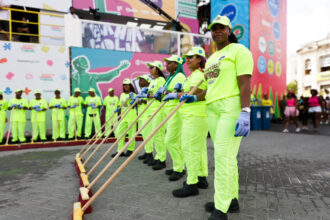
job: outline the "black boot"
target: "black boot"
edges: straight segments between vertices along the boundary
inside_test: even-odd
[[[198,184],[197,182],[198,188],[203,189],[207,189],[209,185],[207,181],[206,177],[198,177]]]
[[[138,159],[139,160],[144,160],[146,157],[147,153],[143,153],[145,154],[139,156]]]
[[[152,169],[155,170],[159,170],[165,168],[166,168],[166,162],[165,161],[161,162],[160,160],[157,160],[157,163],[154,165],[153,165]]]
[[[153,159],[153,157],[152,153],[146,153],[146,156],[144,160],[143,161],[144,164],[148,164],[151,159]]]
[[[210,220],[228,220],[227,214],[220,211],[216,209],[214,209],[211,216],[207,219]]]
[[[124,155],[125,157],[129,157],[133,152],[134,151],[127,150],[125,154]]]
[[[174,171],[172,173],[169,177],[169,181],[176,181],[183,177],[184,175],[184,169],[182,172],[178,172]]]
[[[238,213],[240,209],[239,208],[239,204],[237,199],[236,198],[232,200],[230,206],[228,210],[229,213]],[[215,206],[214,202],[207,202],[205,205],[205,210],[208,212],[213,212],[213,211],[215,208]]]
[[[182,187],[184,188],[178,189],[173,191],[172,193],[174,197],[184,198],[185,197],[197,195],[199,194],[199,190],[198,189],[197,184],[192,184],[190,185],[186,184]]]
[[[174,171],[172,170],[174,169],[167,169],[165,172],[165,174],[171,176]]]
[[[165,171],[165,174],[170,176],[170,174],[171,176],[174,170],[173,169],[169,169]],[[182,170],[183,175],[185,175],[186,171],[184,170]]]
[[[147,164],[149,165],[147,166],[152,166],[156,164],[158,162],[156,161],[160,161],[158,160],[156,160],[152,158],[150,158]]]

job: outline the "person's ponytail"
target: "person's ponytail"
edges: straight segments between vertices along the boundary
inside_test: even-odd
[[[228,38],[229,40],[229,42],[234,43],[238,43],[238,41],[235,35],[231,32],[231,33]]]

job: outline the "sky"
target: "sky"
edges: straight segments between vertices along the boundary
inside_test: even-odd
[[[330,0],[287,0],[287,39],[288,53],[294,53],[302,45],[309,42],[318,40],[326,38],[329,33],[330,35]]]

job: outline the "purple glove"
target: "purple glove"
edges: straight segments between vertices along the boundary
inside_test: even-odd
[[[185,104],[186,103],[190,103],[197,102],[197,96],[195,95],[191,95],[185,94],[183,95],[182,95],[179,101],[181,102],[182,101],[186,100]]]
[[[129,98],[132,99],[134,98],[134,93],[132,92],[129,93]]]
[[[182,83],[178,83],[174,86],[174,90],[178,91],[176,92],[181,92],[182,87]]]
[[[130,105],[134,104],[135,100],[136,102],[137,97],[136,95],[136,97],[132,99],[131,98]]]
[[[240,136],[244,136],[245,137],[249,135],[250,131],[250,113],[248,112],[241,112],[239,117],[236,123],[235,131],[235,135],[234,136],[236,137]]]
[[[155,97],[158,101],[159,100],[161,99],[161,95],[164,94],[165,88],[166,87],[160,87],[154,95],[154,99]]]
[[[148,94],[146,93],[142,93],[142,92],[135,97],[137,98],[148,98]]]
[[[147,94],[148,92],[148,87],[144,87],[141,89],[141,93],[143,93]]]
[[[166,101],[174,99],[178,99],[178,93],[171,93],[167,94],[163,100],[164,101]]]

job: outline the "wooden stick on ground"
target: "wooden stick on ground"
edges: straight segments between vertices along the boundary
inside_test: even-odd
[[[138,101],[138,99],[136,99],[134,103],[128,107],[128,109],[125,113],[123,117],[121,117],[121,118],[117,124],[113,127],[106,137],[106,138],[103,139],[99,145],[98,143],[98,145],[89,156],[83,164],[85,166],[86,164],[93,156],[102,145],[108,137],[119,125],[125,117],[133,107]],[[83,156],[82,154],[81,159]],[[90,146],[89,150],[91,148]],[[85,156],[85,153],[84,154]]]
[[[112,165],[119,157],[121,153],[125,152],[124,151],[129,145],[143,129],[147,126],[160,110],[164,107],[167,102],[163,102],[157,109],[148,119],[143,125],[135,134],[118,153],[104,168],[95,178],[88,186],[87,188],[90,189],[104,174]],[[96,164],[88,173],[87,175],[89,176],[96,167]]]
[[[94,141],[94,142],[100,139],[96,138],[95,140],[95,138],[98,132],[103,129],[107,123],[109,123],[112,118],[114,117],[115,113],[112,114],[112,115],[102,126],[93,136],[92,138],[88,140],[88,141],[80,151],[79,153],[80,155],[84,152],[87,147],[92,141],[93,139]],[[114,120],[110,127],[116,123],[116,120]]]
[[[122,134],[109,148],[95,164],[88,173],[87,175],[89,176],[96,168],[106,157],[116,145],[122,138],[125,138],[126,134],[131,128],[139,119],[151,105],[155,100],[156,99],[152,99],[139,115],[137,117],[128,127]],[[143,126],[143,128],[136,132],[130,139],[117,155],[111,160],[117,160],[114,158],[118,158],[120,155],[135,138],[143,129],[146,126]],[[154,115],[158,113],[160,109],[157,109]],[[149,120],[150,121],[152,118]]]

